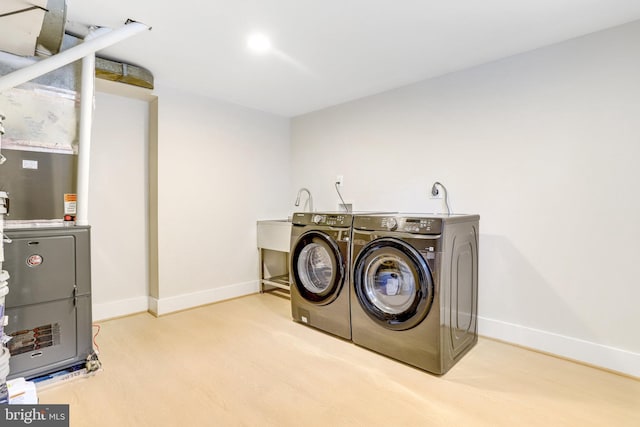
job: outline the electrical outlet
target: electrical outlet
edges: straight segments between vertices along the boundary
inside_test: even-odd
[[[337,175],[336,178],[335,182],[336,182],[338,186],[343,186],[343,182],[344,178],[343,175]]]
[[[429,192],[429,198],[432,199],[442,199],[444,198],[446,194],[446,190],[443,185],[436,181],[432,186]]]
[[[433,194],[433,192],[431,192],[429,193],[430,199],[443,199],[444,197],[444,191],[441,189],[436,187],[434,191],[437,194]]]

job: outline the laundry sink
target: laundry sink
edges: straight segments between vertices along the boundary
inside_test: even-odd
[[[273,220],[263,220],[257,222],[257,244],[258,248],[273,250],[284,252],[289,252],[290,248],[290,239],[292,222],[288,219],[277,219]]]

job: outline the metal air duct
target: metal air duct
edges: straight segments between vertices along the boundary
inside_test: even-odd
[[[150,89],[154,89],[154,78],[151,72],[143,68],[136,66],[103,58],[96,57],[96,77],[101,79],[119,82]]]
[[[67,9],[66,0],[48,0],[46,8],[47,12],[45,13],[40,33],[37,39],[36,54],[41,55],[52,55],[58,53],[61,48],[63,39],[66,20],[66,13]]]

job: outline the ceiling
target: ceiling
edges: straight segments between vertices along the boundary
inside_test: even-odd
[[[105,50],[102,55],[147,68],[155,75],[156,84],[180,89],[288,117],[298,115],[565,40],[621,24],[640,19],[640,1],[634,0],[276,0],[182,0],[175,2],[159,2],[155,0],[68,0],[67,18],[71,23],[119,27],[129,18],[150,25],[152,29]],[[275,49],[270,53],[258,55],[246,49],[246,36],[253,31],[261,31],[270,37]]]

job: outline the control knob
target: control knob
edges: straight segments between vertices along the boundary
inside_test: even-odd
[[[312,219],[312,221],[316,224],[320,224],[323,220],[323,216],[321,215],[314,215]]]
[[[397,220],[394,218],[388,218],[386,223],[389,230],[392,231],[396,229],[398,224],[397,225]]]

